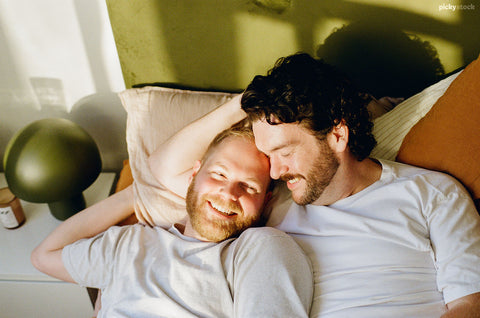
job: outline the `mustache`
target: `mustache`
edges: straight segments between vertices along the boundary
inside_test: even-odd
[[[280,177],[279,179],[285,182],[287,182],[292,179],[298,178],[300,179],[304,179],[302,175],[286,174],[285,174],[281,176]]]

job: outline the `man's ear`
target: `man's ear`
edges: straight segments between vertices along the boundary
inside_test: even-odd
[[[349,137],[349,130],[344,120],[343,119],[340,123],[333,127],[332,131],[327,135],[327,140],[330,147],[335,153],[341,153],[345,151],[347,149]]]
[[[198,172],[199,171],[201,166],[201,162],[200,160],[196,160],[192,168],[192,173],[189,178],[188,183],[190,184],[195,176]]]

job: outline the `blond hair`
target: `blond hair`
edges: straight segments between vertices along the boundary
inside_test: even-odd
[[[251,124],[247,119],[245,119],[218,133],[209,145],[206,151],[201,160],[203,163],[209,157],[218,145],[228,138],[232,137],[241,138],[254,142],[254,136]]]

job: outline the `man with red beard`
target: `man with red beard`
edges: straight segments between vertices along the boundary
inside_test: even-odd
[[[185,190],[188,216],[185,226],[177,224],[167,230],[157,227],[151,228],[139,224],[120,227],[111,227],[130,215],[133,208],[133,191],[128,188],[73,216],[58,227],[32,252],[32,262],[40,271],[62,280],[101,289],[101,308],[97,317],[308,317],[313,293],[311,266],[305,254],[291,238],[282,232],[271,228],[247,228],[264,224],[263,209],[269,194],[269,159],[256,149],[251,128],[238,125],[219,134],[213,141],[201,160],[196,160],[188,172],[170,176],[172,180],[188,180],[188,186]],[[168,142],[156,154],[156,158],[167,162],[171,149]]]

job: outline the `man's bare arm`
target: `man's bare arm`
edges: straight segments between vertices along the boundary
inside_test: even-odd
[[[203,155],[206,151],[210,143],[218,133],[238,122],[246,117],[246,113],[242,110],[240,105],[241,95],[239,95],[185,127],[160,146],[149,158],[149,165],[154,177],[171,191],[180,196],[185,198],[189,183],[188,180],[192,173],[192,169],[196,161],[201,159]]]
[[[50,276],[69,282],[75,282],[64,267],[61,254],[64,247],[81,239],[93,237],[130,216],[133,210],[133,196],[132,185],[125,189],[72,216],[61,224],[40,243],[34,250],[31,255],[32,264],[39,270]]]
[[[447,304],[447,312],[441,318],[480,318],[480,293],[473,293],[475,294],[468,295],[460,298]]]

